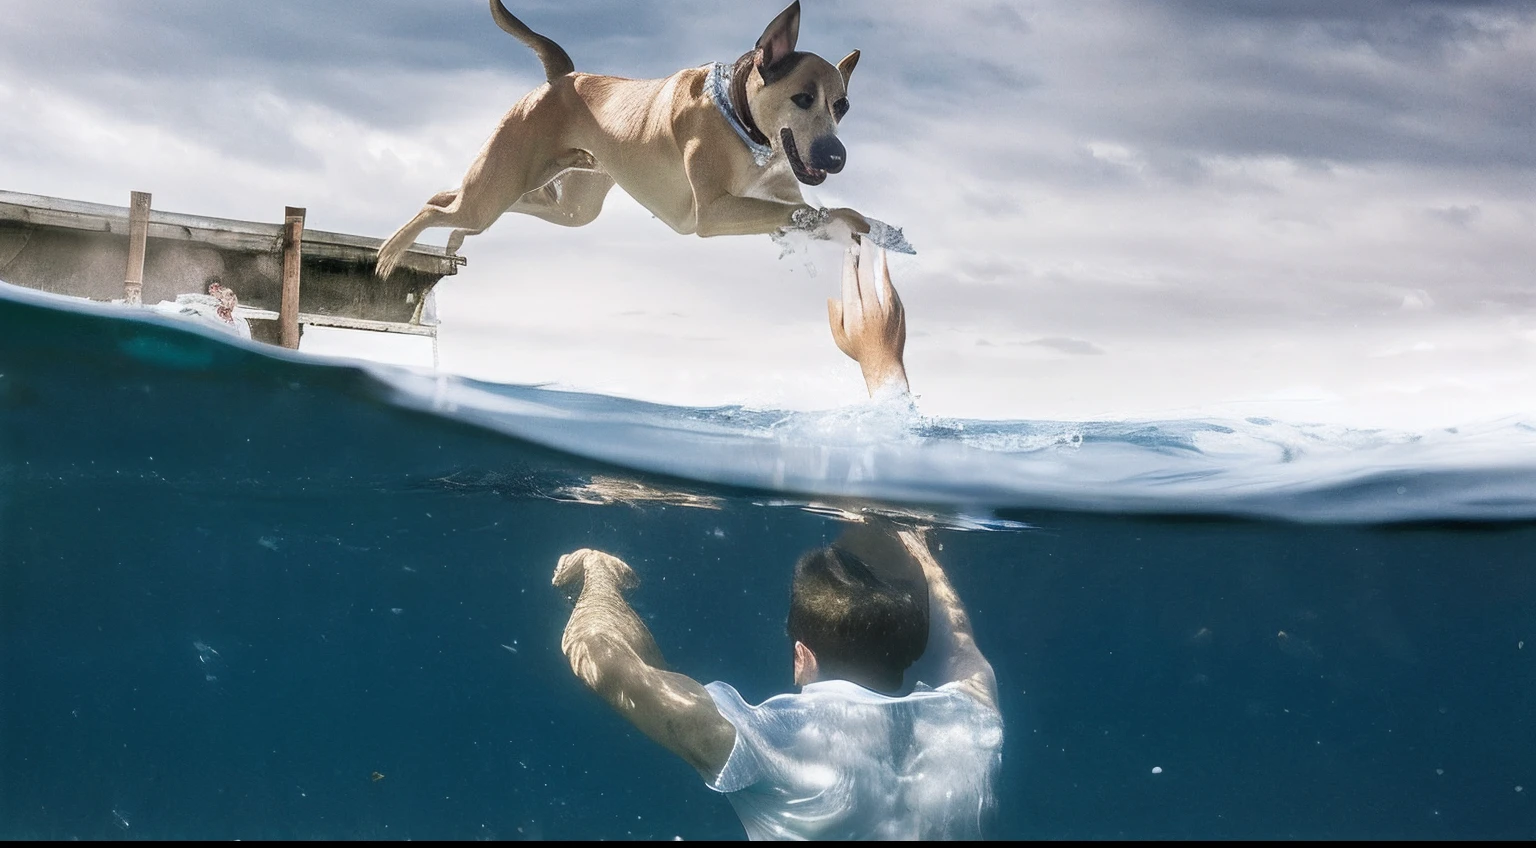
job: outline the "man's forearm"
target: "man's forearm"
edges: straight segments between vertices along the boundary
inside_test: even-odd
[[[624,699],[615,672],[625,665],[644,665],[660,669],[666,668],[660,651],[648,629],[622,596],[621,577],[607,570],[593,569],[587,572],[582,589],[562,638],[562,648],[575,674],[590,688],[618,709]]]
[[[652,634],[623,597],[623,592],[634,587],[638,578],[625,562],[602,552],[584,549],[560,558],[553,583],[559,587],[573,587],[581,580],[580,593],[562,638],[562,647],[576,676],[636,728],[698,769],[708,780],[717,776],[732,752],[736,730],[719,712],[706,689],[690,677],[668,671]]]

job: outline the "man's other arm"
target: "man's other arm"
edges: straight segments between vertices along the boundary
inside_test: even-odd
[[[705,688],[694,679],[669,671],[650,632],[621,594],[639,584],[630,566],[612,555],[583,548],[560,558],[553,580],[555,586],[580,593],[562,638],[562,647],[576,676],[640,731],[696,768],[710,782],[717,778],[729,758],[735,742],[735,729],[720,713]]]

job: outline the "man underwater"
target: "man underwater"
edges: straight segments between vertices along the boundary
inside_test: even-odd
[[[871,526],[851,530],[831,546],[806,553],[794,568],[787,628],[793,647],[794,682],[801,692],[773,697],[756,706],[747,704],[732,686],[717,681],[706,686],[668,669],[650,632],[622,596],[639,582],[629,565],[606,553],[584,548],[559,558],[553,585],[579,594],[561,642],[574,674],[635,727],[697,769],[710,788],[727,795],[751,839],[980,839],[1001,757],[1002,729],[994,671],[977,647],[965,609],[919,530],[887,530]],[[904,310],[891,283],[883,251],[851,249],[844,267],[841,300],[828,300],[832,332],[838,347],[860,364],[870,396],[906,393]],[[898,697],[907,668],[927,654],[942,684],[933,689],[919,682],[910,694]]]

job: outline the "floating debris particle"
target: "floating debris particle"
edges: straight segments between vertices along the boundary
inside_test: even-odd
[[[391,608],[390,612],[395,615],[401,615],[403,612],[403,608]]]
[[[205,682],[213,683],[218,680],[217,673],[221,666],[222,659],[217,649],[200,640],[195,640],[192,645],[198,656],[199,666],[203,669]]]
[[[1282,630],[1275,635],[1274,643],[1284,654],[1298,660],[1313,660],[1318,658],[1318,653],[1309,640],[1292,633]]]
[[[1155,766],[1151,769],[1151,773],[1155,775],[1160,774],[1164,771],[1160,766]]]
[[[257,541],[258,545],[273,551],[278,551],[278,544],[276,540],[270,537],[262,536]]]
[[[377,771],[373,771],[370,778],[372,782],[378,782],[384,779],[385,775],[382,773]]]

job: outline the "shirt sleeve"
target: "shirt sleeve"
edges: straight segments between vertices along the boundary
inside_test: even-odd
[[[727,794],[747,788],[759,782],[763,777],[760,754],[762,740],[756,714],[758,708],[748,704],[731,685],[716,681],[705,686],[720,713],[737,730],[732,750],[718,777],[706,785],[712,790]]]
[[[943,684],[934,691],[947,695],[965,706],[965,711],[970,717],[970,724],[973,737],[978,744],[997,750],[1001,749],[1004,725],[1000,710],[996,707],[985,703],[978,699],[957,681]]]

